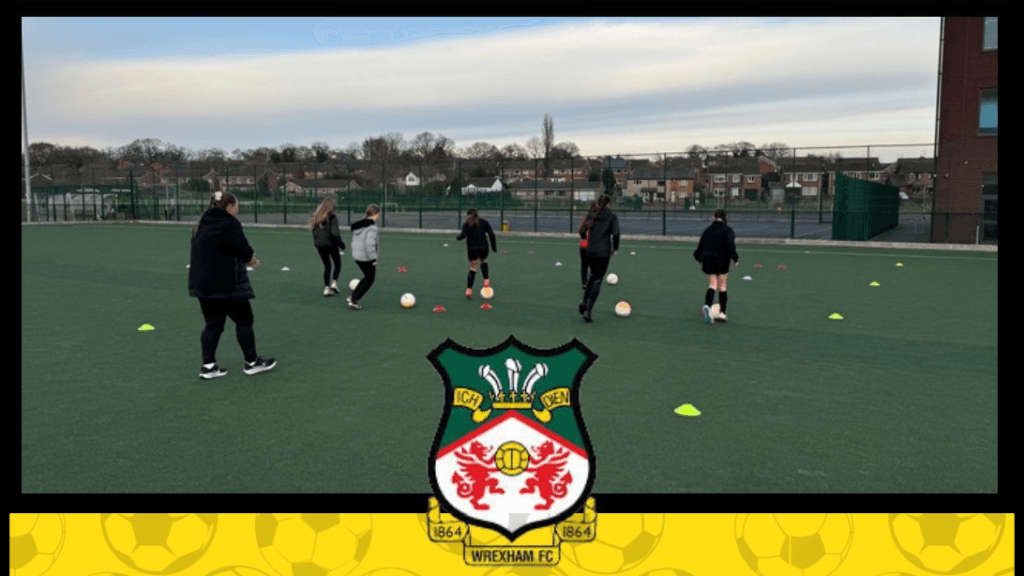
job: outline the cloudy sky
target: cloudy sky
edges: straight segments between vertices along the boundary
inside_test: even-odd
[[[423,131],[448,136],[461,148],[482,140],[500,147],[540,136],[544,113],[553,116],[556,142],[573,141],[584,155],[679,152],[696,143],[706,147],[737,141],[780,142],[797,147],[928,143],[934,140],[940,19],[936,18],[593,18],[187,18],[25,17],[22,21],[29,140],[73,146],[116,147],[140,138],[154,138],[186,148],[231,150],[325,141],[338,150],[380,134],[400,132],[408,141]]]

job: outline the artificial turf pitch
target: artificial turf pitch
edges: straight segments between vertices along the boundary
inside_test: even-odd
[[[425,356],[448,338],[471,348],[491,348],[512,335],[534,348],[554,348],[576,337],[598,355],[580,387],[581,410],[597,457],[594,493],[993,493],[997,491],[997,266],[995,253],[757,245],[737,241],[741,265],[729,274],[729,323],[706,326],[699,314],[707,281],[692,257],[693,243],[624,240],[608,271],[619,274],[620,284],[603,286],[592,324],[583,323],[576,309],[581,296],[577,243],[569,238],[500,236],[490,262],[494,309],[480,310],[480,274],[472,302],[463,297],[467,268],[465,246],[450,234],[381,233],[378,279],[357,312],[345,307],[346,285],[359,273],[349,254],[344,255],[340,296],[322,297],[321,265],[308,230],[247,227],[245,232],[264,265],[251,274],[258,351],[279,361],[274,371],[246,377],[230,320],[219,344],[218,361],[230,374],[212,381],[199,380],[202,319],[197,301],[186,294],[190,227],[169,225],[23,226],[22,231],[21,477],[23,493],[428,493],[427,460],[444,402],[442,381]],[[623,320],[612,312],[617,300],[630,301],[633,315]],[[688,419],[673,410],[691,402],[702,414]],[[416,294],[416,307],[403,310],[398,300],[405,291]],[[137,331],[146,322],[156,330]]]

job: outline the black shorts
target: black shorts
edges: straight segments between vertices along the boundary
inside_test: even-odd
[[[729,260],[708,259],[702,262],[702,270],[705,274],[712,275],[723,275],[729,273]]]
[[[472,249],[468,250],[468,261],[480,260],[482,261],[486,259],[489,254],[489,249],[485,248],[481,250],[479,249]]]

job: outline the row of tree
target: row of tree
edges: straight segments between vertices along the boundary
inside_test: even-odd
[[[532,137],[523,144],[514,143],[499,147],[491,143],[480,141],[459,149],[453,140],[441,134],[423,132],[408,140],[400,133],[389,133],[367,138],[361,143],[353,142],[343,149],[334,149],[328,143],[320,141],[304,146],[287,143],[274,147],[263,147],[227,152],[218,148],[192,150],[153,138],[138,139],[126,145],[99,150],[88,146],[71,147],[45,142],[29,144],[29,162],[33,169],[54,166],[81,168],[85,166],[113,166],[124,160],[134,165],[154,163],[194,162],[204,164],[221,164],[231,161],[248,161],[275,164],[285,162],[321,163],[330,160],[364,160],[376,163],[394,164],[437,163],[459,159],[472,160],[506,160],[551,159],[579,157],[582,151],[571,141],[555,142],[553,118],[545,113],[540,137]],[[786,144],[774,143],[757,146],[748,142],[737,142],[709,148],[694,144],[684,152],[689,157],[704,160],[713,155],[723,155],[735,157],[762,155],[777,159],[791,155],[792,151]]]

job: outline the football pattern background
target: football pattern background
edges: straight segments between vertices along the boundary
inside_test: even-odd
[[[562,561],[555,567],[498,566],[466,566],[460,544],[430,542],[425,531],[426,498],[423,513],[314,514],[10,514],[10,576],[347,576],[518,575],[522,576],[622,574],[628,576],[929,576],[933,575],[1006,576],[1014,575],[1015,514],[656,514],[602,513],[597,495],[597,537],[594,542],[561,544]],[[504,545],[508,541],[492,532],[473,539],[476,544]],[[549,527],[523,535],[532,544],[551,537]]]

